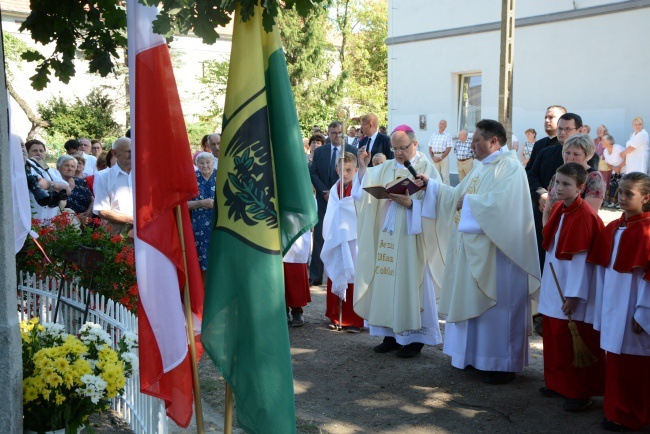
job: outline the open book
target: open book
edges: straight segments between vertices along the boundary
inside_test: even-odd
[[[378,199],[390,199],[389,193],[398,194],[406,194],[407,189],[410,195],[412,195],[420,190],[420,189],[410,178],[398,177],[393,181],[389,182],[385,187],[380,185],[364,187],[363,189],[369,193],[369,194]]]

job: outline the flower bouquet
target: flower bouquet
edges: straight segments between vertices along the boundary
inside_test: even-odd
[[[48,323],[40,325],[38,317],[20,323],[22,342],[23,368],[23,409],[24,425],[26,429],[40,433],[64,429],[66,434],[75,434],[83,425],[92,432],[88,420],[91,414],[107,410],[111,399],[123,392],[126,381],[138,367],[138,359],[135,353],[137,346],[137,336],[127,332],[119,342],[117,350],[112,349],[112,340],[109,334],[96,324],[88,323],[81,327],[78,337],[66,333],[62,325]]]

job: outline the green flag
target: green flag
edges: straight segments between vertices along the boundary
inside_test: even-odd
[[[205,349],[234,392],[239,426],[252,433],[291,433],[296,431],[293,381],[284,292],[282,256],[296,239],[316,224],[317,215],[294,102],[278,30],[266,34],[262,25],[262,10],[257,6],[254,15],[247,23],[240,22],[238,9],[235,17],[215,199],[215,222],[211,238],[202,330],[202,341]]]

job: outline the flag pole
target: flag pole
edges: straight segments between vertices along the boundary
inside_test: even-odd
[[[182,223],[182,215],[180,205],[176,205],[176,217],[177,225],[183,257],[185,275],[184,296],[184,307],[186,324],[188,332],[188,338],[190,350],[191,367],[192,369],[194,398],[196,419],[197,434],[204,434],[204,423],[203,419],[201,397],[199,381],[193,322],[191,304],[191,299],[189,289],[189,281],[187,261],[185,246],[184,233]]]
[[[224,434],[232,434],[232,427],[233,405],[233,394],[229,384],[226,381],[225,398],[224,426]]]

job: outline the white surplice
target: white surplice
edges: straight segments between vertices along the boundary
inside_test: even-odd
[[[562,215],[554,240],[547,253],[542,278],[538,312],[553,318],[564,320],[568,319],[561,309],[562,303],[549,263],[552,263],[562,290],[565,297],[574,297],[579,299],[576,309],[571,316],[574,321],[581,321],[593,324],[595,297],[595,291],[591,290],[594,272],[594,265],[586,262],[587,251],[573,254],[571,260],[560,260],[555,257],[556,246],[560,235],[565,216]]]
[[[359,203],[359,221],[358,230],[359,254],[355,275],[355,312],[366,320],[371,335],[395,337],[398,343],[404,345],[416,342],[432,345],[442,342],[437,316],[435,282],[442,277],[443,265],[441,251],[439,247],[435,221],[422,215],[421,210],[423,192],[412,195],[413,205],[411,211],[386,199],[379,200],[370,196],[362,187],[372,185],[384,185],[400,176],[412,177],[403,165],[394,160],[390,160],[380,166],[369,168],[362,179],[355,177],[351,196]],[[424,154],[418,152],[411,162],[417,172],[426,174],[432,179],[440,180],[439,174]],[[390,258],[384,262],[382,248]],[[382,260],[387,266],[381,266]]]
[[[354,284],[354,271],[357,254],[357,218],[354,198],[350,196],[339,199],[339,193],[340,183],[338,182],[331,187],[325,216],[323,222],[323,228],[322,232],[324,241],[320,256],[327,275],[332,282],[331,291],[345,302],[349,282]]]
[[[444,220],[451,232],[442,291],[440,308],[447,316],[443,351],[452,357],[452,365],[460,369],[470,365],[480,370],[520,372],[528,365],[529,357],[528,337],[531,326],[530,300],[539,287],[539,266],[533,226],[532,209],[524,170],[513,151],[504,153],[500,150],[481,160],[455,189],[431,182],[424,197],[423,214],[437,209],[439,218]],[[456,213],[456,201],[466,192],[460,213]]]
[[[615,233],[612,255],[608,267],[597,267],[596,274],[596,306],[594,318],[594,329],[601,331],[601,348],[608,352],[644,356],[650,356],[650,282],[643,279],[644,270],[636,267],[632,273],[619,273],[613,269],[617,255],[621,235],[626,228],[619,228]],[[646,331],[639,334],[633,332],[631,317],[635,319]],[[646,239],[638,242],[647,242]]]

